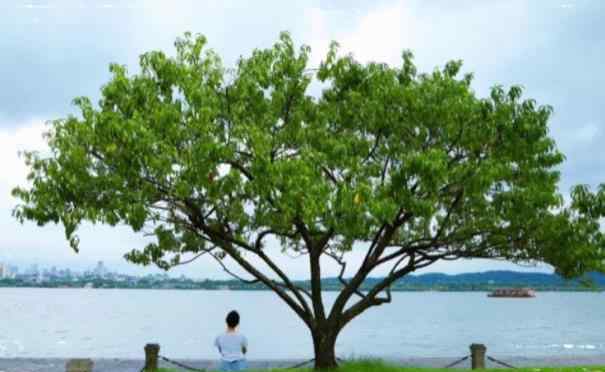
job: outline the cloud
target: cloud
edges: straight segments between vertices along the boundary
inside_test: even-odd
[[[121,257],[126,251],[143,245],[143,239],[124,228],[94,227],[90,225],[83,226],[80,233],[84,254],[79,256],[74,254],[68,247],[61,227],[53,225],[39,227],[32,223],[19,224],[12,216],[12,211],[19,201],[11,196],[11,190],[17,186],[26,186],[28,170],[23,158],[18,154],[23,151],[37,151],[44,155],[48,150],[48,146],[42,135],[48,128],[43,119],[33,118],[16,125],[0,125],[0,159],[2,159],[2,172],[0,172],[0,232],[2,232],[0,240],[0,261],[5,260],[18,261],[37,260],[41,262],[67,262],[80,267],[88,265],[97,260],[108,259],[112,261],[121,261]]]
[[[412,27],[413,21],[409,10],[404,7],[402,3],[396,3],[394,6],[382,8],[368,14],[360,19],[358,28],[348,35],[346,35],[342,41],[343,50],[351,50],[360,61],[367,62],[385,62],[397,65],[401,53],[401,49],[410,44],[414,36]]]
[[[304,39],[313,48],[312,64],[317,65],[325,56],[331,40],[339,41],[341,54],[352,53],[357,60],[364,63],[374,61],[397,66],[401,64],[401,52],[406,49],[412,50],[421,71],[428,72],[450,60],[463,59],[466,71],[476,72],[475,86],[483,95],[494,82],[508,84],[510,80],[509,66],[514,65],[516,60],[525,56],[532,47],[530,9],[525,1],[495,2],[464,2],[431,4],[419,1],[397,0],[377,3],[360,14],[352,11],[344,15],[329,8],[311,7],[306,10],[307,28]],[[500,76],[505,76],[500,81],[494,80]]]
[[[581,147],[575,149],[579,150],[584,146],[594,143],[597,138],[602,132],[601,127],[594,122],[590,122],[582,126],[576,131],[569,136],[569,144],[574,147]]]
[[[25,4],[21,6],[24,8],[31,9],[50,9],[54,7],[49,4]]]
[[[26,150],[33,151],[45,151],[47,146],[42,136],[47,127],[42,119],[31,119],[15,128],[9,125],[7,126],[0,125],[0,159],[2,159],[2,172],[0,172],[0,208],[12,208],[14,205],[14,200],[10,194],[10,190],[17,185],[24,185],[26,181],[26,177],[28,172],[23,158],[19,156],[19,153]]]
[[[8,7],[0,10],[3,15],[3,21],[0,25],[0,32],[3,36],[0,46],[0,55],[11,57],[0,59],[0,103],[1,128],[23,124],[32,117],[51,119],[50,114],[64,115],[72,111],[71,102],[74,97],[85,95],[96,98],[100,87],[108,78],[108,63],[127,60],[128,50],[128,36],[121,25],[128,24],[130,12],[117,12],[112,16],[99,16],[97,9],[58,5],[49,8],[35,9]]]
[[[412,38],[412,18],[409,10],[401,2],[375,9],[362,16],[352,16],[358,21],[352,30],[335,30],[329,26],[334,24],[335,19],[341,17],[339,13],[330,11],[320,8],[309,8],[305,14],[309,21],[309,28],[310,32],[308,36],[313,53],[312,63],[317,66],[328,50],[331,40],[339,41],[342,53],[352,53],[360,62],[368,62],[372,61],[398,64],[402,49],[405,45],[409,45]]]
[[[309,24],[307,39],[312,49],[312,65],[317,66],[327,53],[331,41],[338,41],[341,53],[351,53],[361,62],[377,61],[397,64],[405,38],[404,31],[402,25],[408,17],[406,12],[402,5],[397,3],[393,6],[387,6],[373,10],[362,16],[356,14],[352,16],[354,25],[350,29],[334,28],[335,20],[341,16],[338,12],[328,11],[321,8],[309,8],[305,14]]]

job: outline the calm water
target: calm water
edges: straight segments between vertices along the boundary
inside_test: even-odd
[[[301,321],[270,292],[138,290],[43,289],[0,289],[0,357],[70,357],[143,358],[143,345],[149,342],[160,342],[163,355],[181,358],[212,358],[217,355],[212,345],[213,337],[222,330],[225,312],[234,308],[242,313],[242,330],[250,340],[250,359],[304,358],[312,354],[310,338]],[[344,330],[338,340],[337,353],[342,356],[421,357],[456,357],[468,354],[468,345],[474,342],[486,343],[489,355],[544,356],[577,355],[605,355],[605,293],[539,293],[536,299],[490,299],[483,293],[425,293],[394,293],[392,304],[372,309],[355,320]],[[329,303],[336,293],[325,293]]]

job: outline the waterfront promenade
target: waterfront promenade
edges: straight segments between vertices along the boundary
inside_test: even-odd
[[[539,358],[509,357],[495,355],[496,357],[516,367],[576,366],[605,365],[605,355],[598,356],[558,357]],[[4,359],[0,358],[0,372],[64,372],[66,359],[54,358],[14,358]],[[141,359],[93,359],[95,366],[93,372],[139,372],[145,362]],[[396,360],[387,360],[391,363],[403,366],[431,367],[435,368],[442,367],[454,361],[456,358],[404,358]],[[248,362],[251,369],[263,369],[289,367],[305,361],[301,359],[291,359],[287,360],[252,360]],[[217,365],[217,360],[191,360],[179,359],[179,361],[197,368],[214,369]],[[468,360],[455,367],[458,368],[471,368]],[[487,368],[499,368],[499,365],[488,361]],[[160,367],[172,367],[171,365],[161,362]]]

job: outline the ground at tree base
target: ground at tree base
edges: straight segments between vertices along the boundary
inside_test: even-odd
[[[605,355],[599,356],[529,358],[515,357],[506,357],[498,358],[512,365],[523,368],[514,370],[521,372],[605,372]],[[388,364],[369,361],[359,361],[345,365],[339,371],[346,372],[444,372],[469,369],[471,363],[467,360],[453,368],[445,369],[441,368],[456,360],[456,358],[441,358],[409,358],[389,361]],[[0,372],[64,372],[66,359],[56,358],[0,358]],[[94,359],[94,372],[139,372],[144,364],[143,360],[131,359]],[[285,372],[310,371],[309,367],[296,370],[287,368],[304,361],[292,359],[290,360],[253,360],[249,362],[250,370],[262,371],[270,369],[280,369]],[[177,359],[193,367],[213,370],[218,366],[216,360],[195,360]],[[161,363],[162,372],[184,372],[184,370],[176,368],[165,363]],[[488,361],[487,367],[491,369],[498,369],[502,367]]]

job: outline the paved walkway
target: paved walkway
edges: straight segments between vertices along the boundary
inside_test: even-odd
[[[553,366],[579,366],[598,365],[605,366],[605,355],[600,356],[564,357],[535,358],[507,357],[495,357],[514,366],[522,367],[530,366],[534,367]],[[66,359],[32,358],[0,359],[0,372],[65,372]],[[143,360],[123,359],[94,359],[94,372],[139,372],[144,364]],[[390,362],[404,366],[431,367],[444,367],[458,358],[405,358],[407,359],[391,360]],[[267,369],[293,366],[305,360],[253,360],[249,362],[249,367],[255,369]],[[196,368],[212,369],[216,367],[216,360],[185,360],[179,359],[179,361]],[[458,368],[470,368],[470,361],[467,360],[456,366]],[[488,367],[502,367],[492,362],[488,362]],[[163,362],[162,367],[172,367]]]

